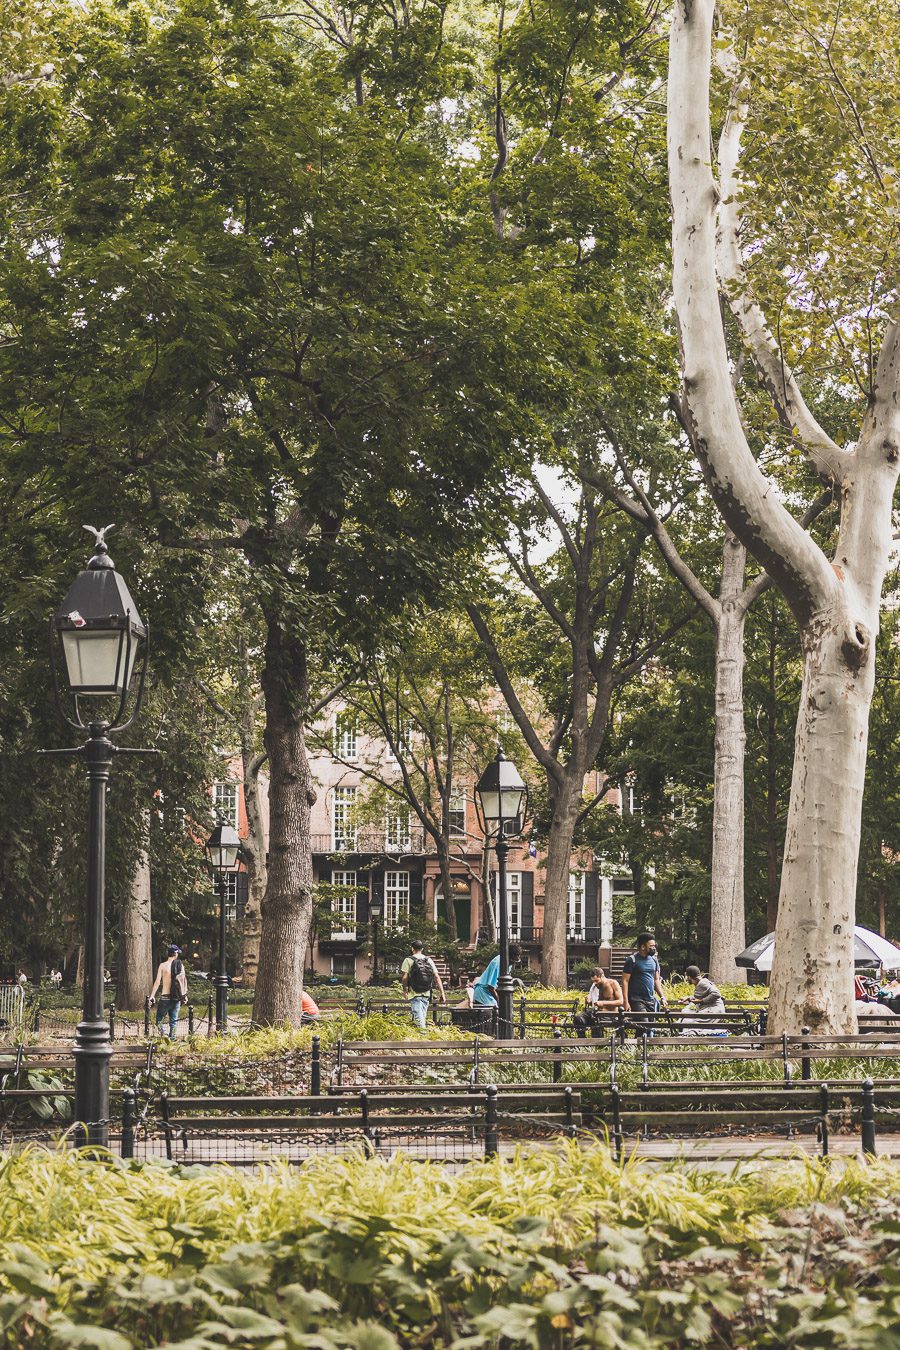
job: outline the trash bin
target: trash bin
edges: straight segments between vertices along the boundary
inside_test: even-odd
[[[493,1034],[496,1009],[486,1006],[461,1006],[451,1008],[451,1025],[464,1030],[486,1034]]]

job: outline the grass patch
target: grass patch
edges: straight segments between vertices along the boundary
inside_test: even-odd
[[[866,1350],[895,1345],[900,1326],[900,1285],[893,1260],[900,1178],[892,1163],[849,1164],[840,1173],[812,1160],[744,1167],[727,1176],[673,1165],[654,1170],[635,1162],[617,1168],[604,1148],[561,1147],[469,1166],[458,1175],[403,1159],[326,1158],[298,1170],[276,1165],[254,1172],[89,1161],[70,1153],[25,1152],[0,1161],[0,1346],[129,1350],[166,1344],[171,1350],[337,1348],[391,1350],[395,1347],[571,1347],[585,1345],[647,1350],[704,1344],[756,1350],[788,1345]]]

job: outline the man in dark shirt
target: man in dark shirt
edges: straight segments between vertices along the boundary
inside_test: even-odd
[[[623,967],[622,983],[626,1011],[653,1012],[659,1006],[663,1008],[667,1006],[661,983],[660,965],[656,953],[657,949],[654,934],[643,932],[638,935],[636,951],[627,957]]]

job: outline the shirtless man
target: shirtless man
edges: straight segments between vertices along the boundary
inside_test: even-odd
[[[167,948],[167,959],[159,965],[153,987],[150,994],[150,1006],[156,1004],[156,993],[159,988],[160,994],[156,1015],[156,1025],[164,1035],[163,1024],[168,1018],[169,1029],[168,1034],[171,1039],[175,1037],[182,995],[186,982],[180,948],[174,943]]]
[[[611,1011],[625,1004],[621,987],[617,981],[606,976],[604,969],[598,966],[593,969],[591,986],[588,991],[585,1010],[574,1017],[573,1021],[578,1038],[585,1038],[587,1028],[596,1022],[596,1014],[601,1011]]]

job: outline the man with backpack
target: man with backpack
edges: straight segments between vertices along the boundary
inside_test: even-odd
[[[150,994],[150,1006],[156,1004],[156,993],[159,988],[160,994],[156,1015],[156,1025],[164,1035],[163,1024],[168,1018],[170,1040],[175,1037],[177,1024],[181,1003],[187,1000],[187,979],[179,946],[171,943],[167,949],[167,959],[159,965],[154,984]]]
[[[405,996],[409,1000],[412,1020],[418,1029],[424,1031],[433,987],[436,983],[442,1005],[446,1003],[446,996],[440,976],[432,959],[425,954],[422,941],[412,941],[411,946],[411,955],[403,961],[401,969],[401,978]]]

